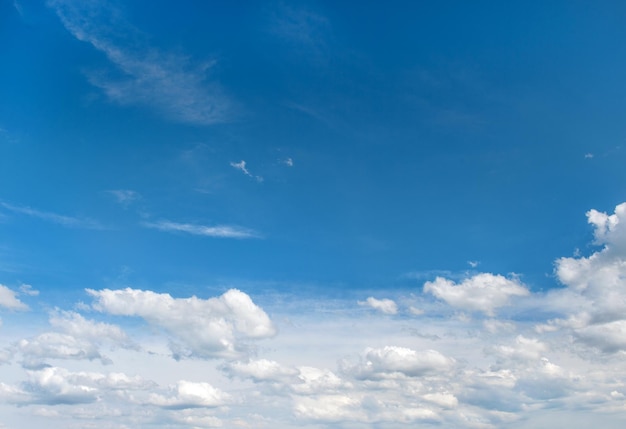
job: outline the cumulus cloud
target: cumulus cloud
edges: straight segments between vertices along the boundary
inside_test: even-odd
[[[146,37],[123,17],[123,12],[108,1],[49,0],[48,4],[56,13],[65,27],[76,39],[88,43],[104,54],[114,67],[119,77],[113,77],[112,73],[92,72],[88,74],[89,82],[103,91],[109,99],[123,105],[133,104],[148,105],[172,120],[187,123],[206,125],[228,121],[232,111],[232,103],[215,82],[206,83],[206,74],[213,64],[212,62],[196,65],[192,64],[188,57],[164,52],[149,45]]]
[[[247,348],[246,341],[271,337],[276,333],[275,329],[267,314],[251,300],[248,295],[233,288],[217,298],[201,299],[194,296],[190,298],[174,298],[165,294],[127,288],[122,290],[86,290],[95,300],[93,306],[96,310],[115,315],[141,317],[151,324],[162,328],[170,334],[173,342],[172,347],[175,357],[195,356],[204,358],[227,357],[240,357]]]
[[[169,232],[182,232],[194,235],[222,238],[233,238],[237,239],[256,238],[261,236],[253,230],[236,226],[224,225],[207,226],[203,225],[184,223],[180,223],[163,220],[163,221],[143,223],[143,226]]]
[[[152,389],[156,387],[154,383],[137,376],[132,377],[122,373],[112,373],[106,374],[86,371],[74,372],[65,368],[49,366],[41,369],[25,371],[28,379],[18,386],[4,385],[0,386],[0,397],[4,397],[7,402],[23,405],[34,404],[59,405],[66,404],[84,404],[96,402],[104,396],[109,394],[117,396],[126,391],[136,391]]]
[[[147,403],[165,408],[177,409],[196,408],[210,408],[222,405],[229,401],[229,396],[220,390],[205,382],[194,382],[182,380],[175,385],[170,386],[169,394],[165,395],[157,394],[151,394]]]
[[[358,304],[364,306],[368,306],[383,313],[392,315],[397,314],[398,310],[397,305],[393,300],[389,299],[377,299],[373,297],[369,297],[364,301],[359,301]]]
[[[23,366],[32,368],[41,366],[51,359],[78,360],[99,360],[104,364],[111,364],[111,360],[100,352],[101,345],[108,344],[112,349],[117,347],[135,349],[138,348],[120,327],[110,324],[86,319],[81,315],[75,312],[55,310],[50,316],[49,323],[56,331],[42,333],[31,338],[23,339],[17,342],[17,350],[24,358]]]
[[[597,245],[602,246],[600,250],[593,253],[588,257],[565,257],[557,260],[555,266],[556,277],[568,288],[552,292],[549,296],[552,301],[563,300],[576,301],[576,307],[564,309],[562,317],[553,319],[538,326],[538,331],[552,331],[560,329],[570,330],[579,341],[601,351],[611,353],[626,350],[626,202],[616,207],[614,213],[610,215],[592,209],[587,213],[588,221],[594,228],[594,235]]]
[[[423,288],[424,292],[430,293],[452,306],[466,310],[479,311],[493,317],[495,309],[509,304],[511,298],[530,295],[528,289],[516,279],[508,279],[503,276],[486,273],[481,273],[467,279],[458,284],[450,280],[438,276],[433,282],[426,282]]]
[[[393,378],[399,376],[415,377],[447,371],[451,369],[455,363],[454,359],[449,358],[434,350],[430,350],[416,351],[406,347],[388,346],[381,348],[370,348],[366,350],[364,356],[359,364],[352,366],[344,363],[344,371],[362,379]]]
[[[0,306],[8,309],[17,310],[27,310],[28,306],[19,300],[16,295],[16,292],[5,286],[0,283]]]

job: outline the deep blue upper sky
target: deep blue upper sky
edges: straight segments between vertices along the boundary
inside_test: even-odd
[[[551,276],[554,259],[579,249],[585,255],[591,235],[583,214],[591,208],[608,211],[625,199],[626,29],[626,5],[622,2],[393,2],[382,5],[378,2],[165,2],[83,3],[80,16],[68,2],[2,1],[0,7],[0,265],[4,283],[36,283],[41,290],[82,293],[84,287],[133,286],[180,293],[202,293],[205,287],[247,283],[250,293],[265,287],[304,288],[323,294],[343,290],[402,287],[417,289],[439,271],[462,274],[476,261],[480,271],[521,274],[529,287],[538,289],[558,286]],[[200,235],[202,227],[226,226],[249,233],[248,239]]]

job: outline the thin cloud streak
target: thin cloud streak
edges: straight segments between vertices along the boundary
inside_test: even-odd
[[[0,205],[6,209],[15,213],[23,214],[61,225],[66,227],[88,229],[104,229],[104,227],[98,222],[92,219],[86,218],[80,218],[57,214],[56,213],[41,211],[24,206],[17,206],[0,201]]]
[[[259,182],[263,182],[263,179],[264,180],[262,176],[256,176],[254,175],[247,169],[245,160],[241,160],[239,163],[231,162],[230,164],[232,167],[241,171],[246,175],[257,180]]]
[[[224,225],[207,226],[203,225],[184,223],[180,223],[164,220],[156,222],[144,222],[142,226],[168,232],[183,232],[196,235],[220,238],[234,238],[238,239],[261,238],[261,237],[256,231],[249,229],[236,226]]]
[[[206,72],[214,64],[210,62],[196,66],[192,65],[187,57],[162,52],[141,42],[145,37],[133,26],[124,19],[121,12],[109,4],[98,2],[81,2],[69,0],[52,0],[47,3],[56,13],[67,30],[78,40],[89,43],[96,49],[104,53],[109,60],[125,77],[113,78],[106,73],[88,73],[88,79],[91,84],[101,89],[111,100],[123,105],[132,104],[149,105],[170,119],[179,122],[204,125],[226,122],[230,119],[232,104],[217,84],[205,82]]]

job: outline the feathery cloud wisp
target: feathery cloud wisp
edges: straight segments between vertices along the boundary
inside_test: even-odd
[[[217,83],[205,83],[206,71],[212,67],[211,61],[194,67],[186,57],[162,52],[144,42],[145,37],[131,24],[124,19],[120,10],[105,2],[95,1],[51,0],[47,4],[53,8],[65,27],[76,39],[89,43],[96,49],[104,53],[109,60],[124,77],[114,78],[103,72],[92,72],[87,75],[91,84],[101,89],[111,100],[123,105],[132,104],[149,105],[173,121],[205,125],[229,121],[232,104]]]
[[[155,222],[146,222],[141,225],[146,227],[169,232],[183,232],[195,235],[223,238],[234,238],[239,239],[256,238],[260,238],[260,235],[255,231],[250,229],[234,226],[224,225],[208,226],[195,224],[171,222],[166,220]]]

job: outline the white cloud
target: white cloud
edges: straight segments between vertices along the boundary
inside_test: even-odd
[[[36,210],[29,207],[21,206],[17,206],[3,202],[0,202],[1,206],[13,212],[18,213],[37,218],[61,225],[67,227],[73,228],[96,229],[103,229],[103,226],[98,222],[92,219],[86,218],[82,218],[60,215],[55,213]]]
[[[162,231],[173,232],[183,232],[191,234],[211,237],[224,238],[246,239],[247,238],[260,238],[259,234],[253,230],[236,226],[224,225],[207,226],[203,225],[184,223],[180,223],[163,220],[164,221],[152,222],[146,222],[142,224],[146,227],[157,229]]]
[[[228,121],[231,115],[232,104],[217,84],[206,82],[206,74],[213,64],[209,61],[196,67],[184,56],[166,53],[148,45],[147,38],[123,18],[122,12],[109,2],[101,1],[49,0],[48,3],[54,10],[67,30],[77,39],[90,44],[105,55],[123,77],[115,78],[103,72],[92,72],[88,75],[90,83],[99,88],[112,100],[123,105],[130,104],[149,105],[174,121],[204,125]]]
[[[344,363],[344,371],[353,375],[358,378],[363,379],[393,378],[399,375],[411,377],[423,376],[429,374],[451,370],[455,363],[454,359],[449,358],[434,350],[430,350],[416,351],[406,347],[388,346],[381,348],[370,348],[366,350],[360,363],[354,366]]]
[[[100,343],[106,341],[121,346],[129,346],[131,342],[124,331],[118,326],[112,324],[85,319],[82,315],[71,311],[55,311],[50,318],[50,325],[76,338],[86,339]]]
[[[246,161],[242,159],[239,163],[231,162],[230,165],[234,168],[241,171],[244,174],[252,178],[253,178],[259,182],[263,182],[263,180],[264,180],[262,176],[256,176],[250,173],[246,166]]]
[[[202,382],[194,382],[182,380],[175,385],[170,387],[170,391],[168,395],[152,394],[147,403],[165,408],[180,409],[206,407],[217,407],[227,403],[231,397],[208,383]]]
[[[423,290],[426,292],[431,293],[438,298],[443,300],[453,307],[457,307],[465,310],[480,311],[493,317],[495,309],[509,304],[511,297],[527,296],[530,292],[516,279],[508,279],[500,275],[495,275],[488,273],[481,273],[465,280],[458,284],[444,278],[438,277],[432,282],[425,282]]]
[[[368,297],[366,301],[359,301],[358,304],[364,306],[368,306],[383,313],[392,315],[397,314],[398,310],[397,305],[393,300],[389,299],[377,299],[373,297]]]
[[[19,300],[16,295],[16,292],[1,284],[0,285],[0,307],[2,307],[14,310],[27,310],[28,306]]]
[[[274,382],[288,381],[294,379],[299,373],[298,369],[281,366],[278,362],[264,359],[258,360],[251,360],[247,362],[231,362],[224,367],[227,373],[243,378],[249,378],[257,382],[269,381]]]
[[[626,202],[615,207],[614,214],[610,215],[591,209],[587,214],[589,223],[593,225],[596,244],[603,247],[588,257],[566,257],[557,260],[555,271],[558,278],[568,289],[554,291],[549,296],[552,301],[576,302],[575,306],[562,309],[562,317],[550,320],[545,324],[538,325],[537,329],[544,332],[562,329],[571,330],[576,339],[582,343],[604,352],[611,353],[619,351],[626,351]]]
[[[21,340],[18,344],[18,349],[25,358],[24,366],[33,367],[41,366],[43,360],[52,359],[72,359],[77,360],[84,359],[91,360],[98,359],[105,363],[109,363],[108,359],[101,355],[96,345],[89,341],[76,338],[70,335],[54,332],[49,332],[35,336],[34,338]]]
[[[86,319],[76,312],[55,310],[51,315],[49,321],[51,327],[55,328],[56,332],[45,332],[31,338],[23,339],[17,342],[17,349],[22,355],[24,359],[23,366],[31,368],[40,367],[47,361],[51,359],[78,360],[99,360],[104,364],[112,364],[111,360],[100,352],[101,345],[107,344],[112,348],[125,348],[136,349],[137,347],[127,336],[121,328],[115,325]]]
[[[294,164],[293,159],[289,157],[284,160],[283,161],[284,164],[290,167],[293,167]]]
[[[169,295],[127,288],[123,290],[86,290],[95,300],[93,306],[96,310],[116,315],[141,317],[150,323],[166,330],[172,337],[172,350],[176,357],[194,356],[206,358],[225,357],[240,357],[247,348],[246,341],[271,337],[276,333],[275,328],[266,313],[252,301],[248,295],[233,288],[217,298],[201,299],[194,296],[190,298],[174,298]]]

